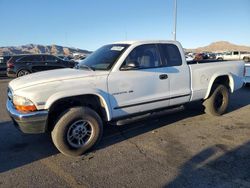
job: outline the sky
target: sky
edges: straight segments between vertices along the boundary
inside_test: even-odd
[[[90,50],[95,50],[103,45],[117,41],[130,40],[149,40],[153,39],[168,40],[173,40],[173,18],[174,0],[74,0],[0,0],[0,46],[15,46],[27,44],[36,44],[49,45],[54,44]],[[250,0],[177,0],[177,40],[180,41],[185,48],[194,48],[207,45],[216,41],[228,41],[237,44],[250,46]]]

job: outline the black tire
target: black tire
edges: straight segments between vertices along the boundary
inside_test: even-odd
[[[217,60],[222,61],[224,59],[222,58],[217,58]]]
[[[212,92],[210,96],[205,100],[203,104],[205,107],[205,112],[210,115],[217,116],[219,116],[225,113],[227,110],[229,103],[229,91],[227,87],[223,85],[214,85],[213,89],[212,87]]]
[[[24,69],[20,70],[19,70],[17,74],[17,78],[18,77],[24,76],[30,74],[30,72],[28,70]]]
[[[93,147],[101,139],[103,130],[103,126],[102,121],[99,115],[93,110],[87,107],[74,107],[66,111],[59,119],[54,128],[52,132],[52,139],[54,144],[59,151],[65,155],[69,156],[76,157],[83,155],[86,151]],[[82,127],[81,121],[87,123],[89,128],[84,128],[85,130],[79,133],[79,129],[81,125]],[[85,135],[84,139],[86,139],[81,146],[79,140],[83,140],[83,138],[79,138],[80,133],[82,137],[84,133]],[[92,132],[88,134],[86,129],[91,129]],[[77,125],[79,127],[72,128]],[[79,146],[75,145],[79,144]],[[79,125],[76,124],[79,123]],[[90,130],[87,131],[90,132]]]

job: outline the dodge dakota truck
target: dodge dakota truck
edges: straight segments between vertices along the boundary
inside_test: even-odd
[[[57,149],[62,153],[69,156],[80,156],[95,145],[102,137],[103,126],[116,121],[168,108],[175,107],[194,101],[202,101],[207,114],[218,116],[226,112],[229,102],[229,95],[243,86],[244,62],[219,62],[187,65],[184,52],[180,43],[173,41],[128,41],[105,45],[93,53],[73,69],[69,68],[36,73],[18,78],[9,83],[8,90],[7,109],[15,125],[24,133],[51,133],[53,142]]]

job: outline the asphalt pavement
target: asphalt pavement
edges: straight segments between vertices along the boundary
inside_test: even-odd
[[[175,112],[159,113],[125,125],[119,126],[110,125],[105,127],[103,140],[96,148],[80,158],[69,158],[59,153],[53,145],[49,134],[35,135],[24,135],[14,127],[5,109],[6,92],[9,79],[0,78],[0,187],[81,187],[214,187],[250,187],[250,88],[243,88],[231,96],[229,112],[221,117],[212,117],[202,113],[202,107],[197,103],[190,105],[186,110],[176,108]]]

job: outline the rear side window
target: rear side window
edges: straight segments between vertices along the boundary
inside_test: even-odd
[[[37,56],[33,56],[32,61],[35,62],[42,62],[43,60],[43,56],[39,55]]]
[[[160,44],[159,47],[160,45],[162,57],[166,64],[166,66],[181,66],[182,64],[182,60],[181,55],[177,46],[173,44]]]
[[[54,56],[49,55],[45,56],[46,60],[47,61],[52,62],[56,62],[57,60],[58,59]]]
[[[24,57],[17,60],[17,61],[21,62],[25,62],[32,61],[32,57],[30,56],[26,56]]]
[[[239,55],[239,52],[238,51],[234,51],[233,54],[234,55]]]
[[[39,62],[43,61],[43,59],[41,55],[34,55],[30,56],[26,56],[18,60],[20,62]]]

